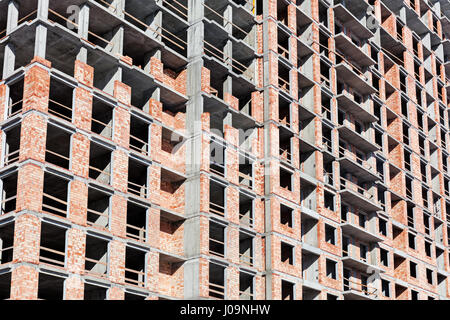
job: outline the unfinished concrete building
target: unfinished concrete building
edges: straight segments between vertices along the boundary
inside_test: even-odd
[[[449,138],[450,122],[447,97],[450,87],[450,0],[0,0],[0,184],[1,196],[0,233],[0,299],[82,299],[89,300],[230,299],[362,300],[379,299],[446,299],[450,297],[450,199]]]

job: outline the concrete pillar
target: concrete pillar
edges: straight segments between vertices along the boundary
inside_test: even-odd
[[[78,34],[80,38],[84,39],[88,39],[89,25],[90,10],[89,5],[85,4],[81,6],[78,19]],[[76,59],[82,62],[87,63],[87,50],[85,47],[81,47],[79,52]]]
[[[34,56],[40,57],[45,59],[46,52],[47,34],[47,27],[41,24],[39,24],[36,29],[35,45],[35,49]],[[38,3],[37,14],[37,18],[43,20],[47,20],[48,18],[49,0],[39,0]]]
[[[14,71],[15,67],[15,56],[16,58],[15,52],[15,48],[13,44],[12,43],[8,43],[5,47],[4,52],[4,56],[3,75],[3,79],[5,79],[9,77]]]
[[[187,219],[185,223],[184,236],[184,250],[185,254],[188,259],[184,266],[184,277],[185,281],[184,294],[184,298],[197,298],[200,296],[202,284],[200,280],[204,280],[200,276],[200,261],[198,257],[201,251],[200,243],[201,235],[200,220],[198,215],[200,212],[200,203],[198,195],[201,193],[200,184],[200,167],[202,151],[202,146],[201,135],[202,131],[201,124],[201,118],[203,111],[203,98],[201,93],[202,85],[202,68],[203,66],[202,53],[204,34],[204,26],[201,20],[204,15],[204,1],[189,0],[189,9],[188,18],[191,25],[188,30],[188,81],[187,93],[190,99],[186,108],[186,127],[189,138],[187,144],[186,172],[188,177],[185,183],[186,188],[185,203],[185,212]]]
[[[154,38],[158,40],[158,41],[162,41],[161,32],[160,28],[162,25],[162,12],[163,11],[159,10],[146,17],[145,21],[146,23],[149,27],[146,31],[146,32],[149,36]]]
[[[8,5],[8,11],[7,28],[6,31],[8,35],[18,24],[19,12],[19,5],[16,1],[12,0],[11,0]]]

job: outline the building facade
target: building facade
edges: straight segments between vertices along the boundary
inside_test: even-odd
[[[448,161],[450,150],[448,99],[450,79],[450,0],[4,0],[0,2],[0,182],[2,210],[0,216],[0,299],[106,299],[110,300],[207,299],[384,300],[445,299],[450,298],[450,172]]]

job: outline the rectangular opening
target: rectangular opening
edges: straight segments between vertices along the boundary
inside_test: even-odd
[[[225,257],[225,228],[223,225],[210,221],[209,226],[209,253],[216,256],[223,258]]]
[[[9,88],[8,111],[8,117],[12,117],[22,112],[23,104],[24,84],[24,80],[22,77],[21,79],[10,84],[9,83]]]
[[[215,181],[211,180],[210,181],[210,196],[209,209],[210,213],[213,213],[222,216],[226,215],[225,214],[225,186]]]
[[[42,222],[41,225],[40,246],[39,257],[39,262],[52,265],[59,267],[65,267],[66,245],[66,233],[67,229],[53,224]]]
[[[410,265],[409,263],[410,269],[410,276],[414,278],[417,278],[417,263],[415,263],[411,261],[410,260]]]
[[[7,166],[15,162],[19,161],[20,146],[21,138],[21,123],[20,123],[8,129],[4,130],[5,138],[5,150],[4,152],[5,156],[4,161],[4,165]]]
[[[85,282],[84,287],[84,300],[106,300],[107,298],[107,293],[108,289],[105,287],[94,285]]]
[[[138,241],[145,242],[147,238],[147,208],[130,201],[127,201],[127,218],[126,233],[127,237]]]
[[[47,128],[46,142],[45,161],[58,166],[65,169],[70,169],[71,137],[71,133],[57,126],[52,125],[48,123]]]
[[[3,215],[15,211],[16,208],[17,192],[18,172],[16,171],[4,177],[1,180],[2,184],[1,213]]]
[[[294,227],[293,226],[293,209],[285,205],[281,204],[280,205],[280,223],[290,228]]]
[[[145,276],[146,256],[146,252],[144,251],[133,248],[127,246],[125,252],[125,283],[140,287],[145,287]]]
[[[110,194],[103,192],[98,189],[90,187],[88,190],[88,195],[87,218],[87,224],[92,226],[96,226],[106,228],[109,226],[110,202]]]
[[[90,145],[89,162],[89,178],[96,180],[98,182],[105,184],[110,184],[111,180],[111,157],[112,153],[111,149],[110,149],[92,141],[91,141]]]
[[[326,276],[329,278],[337,280],[337,262],[334,261],[329,259],[326,259]]]
[[[292,265],[294,264],[294,246],[291,245],[284,242],[281,242],[280,247],[281,245],[281,260],[284,264],[285,263]]]
[[[11,272],[8,272],[0,274],[0,300],[5,300],[10,299],[11,285]]]
[[[63,300],[64,296],[64,284],[65,280],[64,278],[51,275],[44,273],[39,273],[38,284],[38,293],[37,297],[41,300]]]
[[[330,244],[335,245],[336,245],[336,228],[329,225],[325,224],[325,241]]]
[[[253,161],[248,156],[241,154],[239,154],[239,185],[247,188],[252,189],[253,185]]]
[[[389,262],[388,251],[382,248],[380,248],[380,261],[382,265],[387,267],[389,266]]]
[[[242,224],[251,227],[253,226],[254,219],[253,214],[253,198],[241,192],[239,194],[239,206],[240,224]]]
[[[104,239],[95,236],[87,235],[86,238],[85,268],[86,273],[99,277],[106,278],[108,274],[108,241]]]
[[[67,213],[68,205],[68,199],[69,181],[57,175],[46,172],[44,174],[44,180],[43,201],[42,205],[43,211],[60,216],[66,217]]]
[[[149,169],[147,165],[141,162],[130,157],[128,160],[128,192],[132,194],[143,198],[147,198],[148,194],[148,173]]]
[[[239,299],[242,300],[254,300],[254,283],[253,285],[254,280],[254,276],[251,275],[241,271],[239,274]]]
[[[0,265],[12,262],[13,259],[14,241],[15,222],[10,222],[12,223],[7,223],[0,226]]]
[[[290,282],[283,280],[281,280],[281,299],[284,300],[294,300],[294,284]]]
[[[62,81],[52,77],[50,80],[50,88],[49,97],[48,112],[67,121],[72,122],[72,117],[73,109],[72,111],[73,100],[73,96],[74,88],[68,85]]]
[[[325,208],[331,211],[335,211],[335,207],[334,194],[330,193],[331,192],[324,191],[324,204]]]
[[[213,173],[223,177],[225,176],[225,169],[226,171],[225,162],[225,147],[221,144],[217,142],[213,139],[210,143],[210,171]]]
[[[209,262],[209,295],[211,298],[220,299],[224,299],[225,297],[225,269],[223,266]]]
[[[292,191],[292,185],[293,173],[290,171],[281,167],[279,168],[280,180],[280,187],[289,191]]]
[[[91,131],[95,133],[110,139],[112,138],[113,130],[113,113],[114,107],[111,105],[98,98],[94,97],[93,99],[92,110],[91,127]]]
[[[249,266],[253,266],[254,262],[253,253],[253,237],[246,233],[240,232],[239,237],[239,249],[240,263]]]

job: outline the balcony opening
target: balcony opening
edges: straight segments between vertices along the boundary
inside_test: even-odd
[[[24,84],[24,80],[22,77],[20,80],[16,81],[9,85],[9,89],[8,110],[8,117],[12,117],[22,112],[23,104]]]
[[[300,195],[301,205],[306,208],[311,210],[315,210],[317,201],[316,200],[316,193],[317,195],[316,189],[316,185],[305,182],[304,184],[302,179],[302,186],[300,189]]]
[[[409,248],[413,249],[414,251],[416,248],[416,236],[414,234],[410,233],[408,233],[408,244]]]
[[[289,41],[290,37],[289,36],[286,32],[279,28],[277,28],[278,30],[278,38],[277,36],[278,42],[278,54],[288,60],[289,60],[290,56],[289,55],[289,50],[290,46],[289,45]]]
[[[250,157],[244,154],[239,153],[239,182],[240,186],[245,187],[249,189],[253,189],[253,160],[250,159]]]
[[[253,203],[254,199],[251,197],[240,191],[239,196],[239,208],[240,224],[250,227],[252,227],[254,222],[253,209]]]
[[[332,245],[336,245],[336,228],[329,225],[325,224],[325,241],[330,244]]]
[[[64,286],[65,278],[59,277],[44,273],[39,273],[38,284],[38,299],[43,300],[63,300],[64,296]]]
[[[332,129],[327,126],[323,125],[322,128],[322,144],[324,149],[330,153],[333,153],[333,148],[332,133]]]
[[[126,235],[128,238],[143,242],[145,242],[147,238],[147,213],[148,209],[146,207],[142,206],[128,200],[127,205],[127,216]]]
[[[288,67],[283,63],[279,60],[278,65],[278,88],[290,94],[290,68]]]
[[[423,218],[424,224],[425,234],[426,234],[431,237],[431,233],[430,224],[431,216],[428,214],[424,212],[423,214]]]
[[[217,256],[221,258],[225,258],[225,226],[222,225],[214,222],[210,221],[209,226],[209,253],[212,255]]]
[[[292,126],[291,125],[291,107],[289,101],[280,96],[279,95],[279,104],[278,108],[279,118],[279,122],[284,125],[288,127]]]
[[[324,87],[330,88],[331,83],[330,76],[331,73],[330,72],[331,68],[329,64],[322,60],[320,62],[320,75],[321,81],[320,79],[320,84],[326,86]],[[328,49],[324,50],[322,51],[324,51],[323,54],[326,54],[328,57]]]
[[[72,122],[72,117],[73,109],[72,111],[73,100],[73,96],[74,88],[68,85],[62,81],[52,77],[50,81],[50,88],[49,97],[48,112],[51,114],[70,122]]]
[[[107,293],[108,289],[105,287],[94,285],[85,282],[84,287],[84,300],[107,300]]]
[[[64,217],[68,216],[67,215],[68,203],[68,196],[69,184],[68,180],[57,175],[46,172],[45,171],[44,176],[43,200],[42,207],[43,211],[48,213],[53,214]]]
[[[301,238],[303,242],[316,247],[318,246],[318,222],[316,219],[308,217],[307,215],[301,215]]]
[[[431,250],[432,246],[431,242],[427,241],[425,241],[425,250],[426,256],[430,258],[432,257],[432,253]]]
[[[92,107],[91,131],[95,133],[110,139],[112,138],[113,130],[113,113],[114,107],[111,105],[98,98],[94,97]]]
[[[8,223],[0,225],[0,265],[12,262],[13,258],[14,243],[14,239],[15,223],[11,222],[12,223]],[[0,291],[1,293],[1,288]]]
[[[144,251],[133,248],[127,246],[125,256],[125,283],[133,285],[140,287],[145,287],[145,276],[146,256],[146,252]]]
[[[10,299],[11,285],[11,272],[0,273],[0,300],[5,300]]]
[[[130,157],[128,161],[128,184],[127,188],[129,193],[146,199],[149,193],[148,184],[148,173],[149,169],[147,165],[141,162]]]
[[[414,213],[414,207],[408,203],[407,208],[407,213],[408,227],[414,228],[415,224]]]
[[[404,191],[406,191],[406,195],[408,199],[412,200],[413,195],[412,190],[412,179],[411,179],[407,177],[405,179],[406,190]]]
[[[281,160],[290,164],[294,165],[292,161],[293,161],[292,152],[292,141],[294,137],[293,133],[281,127],[279,129],[279,146],[280,150],[279,151]]]
[[[225,176],[225,147],[220,143],[215,140],[210,141],[210,171],[213,173],[223,177]]]
[[[241,232],[239,234],[239,251],[240,263],[251,267],[254,265],[253,248],[253,237],[247,233]]]
[[[148,122],[134,116],[131,116],[130,129],[130,139],[129,144],[131,149],[138,152],[148,156],[150,151],[149,148],[149,140],[150,126]]]
[[[294,300],[294,284],[290,282],[283,280],[281,280],[281,299],[284,300]]]
[[[53,224],[42,222],[41,227],[40,243],[39,262],[59,267],[65,267],[66,247],[66,235],[67,229]]]
[[[281,224],[290,228],[294,227],[293,226],[293,209],[285,205],[281,204],[280,205],[280,222]]]
[[[241,271],[239,274],[239,300],[254,300],[254,276],[251,275]]]
[[[316,284],[319,280],[319,256],[315,254],[310,253],[306,251],[302,251],[302,271],[303,279],[307,281],[316,282]]]
[[[112,166],[111,160],[112,150],[97,143],[91,141],[90,145],[89,162],[89,178],[93,179],[100,183],[107,184],[111,184],[111,164]]]
[[[426,274],[427,282],[432,285],[433,285],[433,282],[434,274],[433,270],[426,268]]]
[[[337,262],[334,261],[329,259],[326,259],[326,276],[329,278],[336,280],[337,278]]]
[[[383,219],[379,219],[379,233],[384,236],[387,237],[387,221]]]
[[[294,246],[291,245],[283,242],[282,241],[280,245],[281,249],[281,262],[286,263],[290,265],[293,265],[294,263]]]
[[[213,180],[210,180],[210,194],[209,209],[210,213],[213,213],[222,216],[226,215],[225,214],[225,195],[226,187],[222,184]]]
[[[20,146],[21,138],[21,123],[20,123],[10,128],[3,130],[6,138],[4,149],[5,148],[4,152],[5,156],[4,165],[7,166],[11,164],[19,161]]]
[[[1,179],[2,187],[2,199],[1,216],[9,213],[15,211],[16,208],[17,192],[18,172],[16,171],[4,177]]]
[[[209,296],[212,298],[221,299],[225,299],[225,267],[210,262],[209,265]]]
[[[288,24],[288,6],[286,2],[282,0],[278,0],[277,3],[277,20],[281,22],[287,26]]]
[[[88,195],[87,218],[87,224],[91,226],[97,226],[103,228],[108,228],[109,224],[110,204],[110,194],[103,192],[98,189],[90,187],[88,190]]]
[[[95,236],[87,235],[86,238],[85,268],[86,273],[92,275],[104,278],[106,278],[108,274],[108,241],[104,239]]]
[[[384,249],[380,248],[380,262],[383,266],[388,267],[389,265],[388,251]]]
[[[57,126],[48,124],[47,127],[46,145],[45,160],[47,162],[58,166],[65,169],[69,169],[70,167],[71,137],[71,133]]]
[[[328,28],[328,7],[326,6],[321,2],[319,2],[319,22],[327,28]]]
[[[324,191],[324,206],[327,210],[334,211],[335,211],[335,198],[334,194],[330,193],[331,192]]]
[[[290,171],[281,167],[279,168],[280,182],[280,187],[289,191],[292,191],[293,177],[293,173]]]

